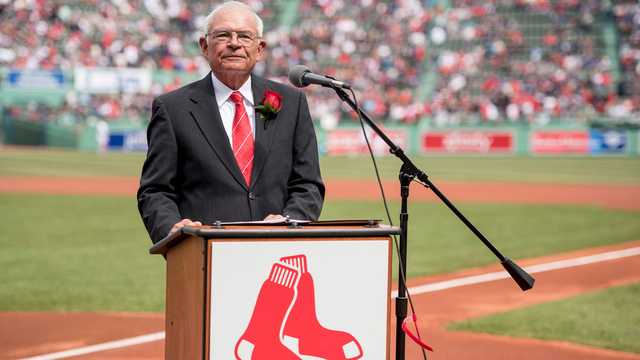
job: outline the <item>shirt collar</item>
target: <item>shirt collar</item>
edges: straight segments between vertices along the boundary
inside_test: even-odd
[[[227,86],[218,79],[212,71],[211,76],[215,94],[216,96],[217,104],[219,107],[223,105],[229,98],[229,97],[234,90],[233,90]],[[249,102],[253,107],[254,103],[251,82],[251,75],[244,84],[237,90],[241,93],[245,100]]]

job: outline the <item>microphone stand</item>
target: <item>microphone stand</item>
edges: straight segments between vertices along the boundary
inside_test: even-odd
[[[360,109],[343,89],[335,86],[325,86],[332,88],[342,100],[350,106],[380,137],[388,146],[391,153],[402,161],[399,177],[401,186],[401,202],[400,225],[401,231],[399,249],[399,262],[398,266],[399,276],[398,293],[395,304],[396,310],[396,360],[405,360],[405,335],[401,326],[407,315],[407,292],[405,279],[400,278],[406,275],[407,236],[408,232],[408,210],[409,184],[415,180],[426,188],[434,192],[437,196],[483,243],[500,261],[504,268],[523,291],[532,289],[535,279],[510,259],[503,256],[495,246],[462,214],[430,180],[428,176],[413,163],[400,147],[395,144],[370,118],[364,111]]]

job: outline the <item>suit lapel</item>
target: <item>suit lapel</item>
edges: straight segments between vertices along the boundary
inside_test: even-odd
[[[237,164],[222,122],[215,95],[211,78],[211,73],[201,80],[193,87],[190,95],[191,105],[190,112],[212,149],[236,181],[246,188],[246,183]]]
[[[254,159],[251,181],[251,188],[256,183],[262,171],[268,157],[273,137],[277,123],[277,115],[275,119],[265,120],[261,114],[256,113],[255,134]],[[257,105],[263,101],[265,91],[267,88],[267,83],[263,78],[256,76],[252,76],[252,89],[254,100],[254,104]],[[267,120],[270,123],[266,125]]]

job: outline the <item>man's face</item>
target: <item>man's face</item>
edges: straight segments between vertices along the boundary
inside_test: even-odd
[[[217,12],[208,25],[208,34],[200,39],[201,51],[209,63],[216,76],[235,75],[249,75],[257,61],[262,59],[265,46],[265,42],[257,36],[257,27],[255,18],[251,13],[238,9],[225,9]]]

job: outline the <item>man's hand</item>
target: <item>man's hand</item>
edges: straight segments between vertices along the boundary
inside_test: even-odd
[[[278,223],[279,222],[285,222],[287,219],[288,218],[280,214],[269,214],[269,215],[265,217],[263,221]]]
[[[184,219],[179,222],[173,225],[168,235],[171,235],[176,232],[180,229],[185,226],[200,226],[203,224],[199,221],[193,221],[189,219]]]

